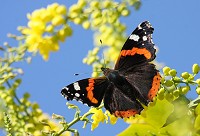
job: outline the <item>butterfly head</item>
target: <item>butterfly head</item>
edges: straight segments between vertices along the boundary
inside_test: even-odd
[[[103,73],[105,76],[109,75],[109,74],[112,70],[108,68],[102,67],[101,69]]]

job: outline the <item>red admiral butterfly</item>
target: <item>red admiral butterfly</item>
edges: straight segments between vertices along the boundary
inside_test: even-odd
[[[156,95],[159,89],[161,77],[158,70],[156,70],[155,65],[150,63],[156,57],[155,52],[154,45],[152,41],[152,34],[154,29],[148,21],[144,21],[134,30],[127,40],[123,46],[116,64],[114,69],[105,68],[101,68],[105,76],[96,78],[89,78],[78,81],[67,86],[62,89],[61,93],[67,100],[71,100],[75,99],[90,106],[98,107],[103,99],[105,108],[112,114],[113,114],[117,117],[121,117],[123,118],[133,116],[141,111],[143,108],[141,104],[147,105]]]

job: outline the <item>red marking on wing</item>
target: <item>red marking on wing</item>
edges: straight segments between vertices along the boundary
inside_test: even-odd
[[[93,80],[92,78],[88,80],[89,84],[87,88],[86,86],[87,94],[87,98],[93,103],[97,104],[98,102],[99,101],[92,96],[94,96],[93,92],[94,88],[94,82],[95,84],[94,79]]]
[[[153,100],[153,99],[156,95],[159,89],[160,85],[161,77],[159,73],[160,72],[157,72],[157,76],[156,74],[153,79],[152,86],[148,94],[148,98],[149,100]]]
[[[151,58],[151,54],[150,51],[149,51],[145,48],[138,48],[134,47],[130,50],[122,50],[120,54],[122,56],[128,56],[126,55],[134,56],[136,54],[143,55],[146,57],[144,58],[150,59]]]
[[[121,111],[115,111],[114,114],[116,117],[127,118],[133,116],[134,116],[134,115],[139,113],[139,111],[132,109],[131,110]]]

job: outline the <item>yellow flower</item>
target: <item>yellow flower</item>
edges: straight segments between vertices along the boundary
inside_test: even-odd
[[[53,16],[49,11],[45,10],[45,11],[42,15],[41,13],[41,17],[40,17],[42,21],[46,22],[50,22],[53,17]]]
[[[44,32],[45,28],[45,23],[41,21],[29,21],[28,26],[30,29],[31,31],[32,29],[32,33],[34,33],[40,35]]]
[[[19,27],[19,30],[26,38],[25,42],[28,46],[28,51],[31,52],[37,53],[38,52],[40,53],[44,60],[48,60],[50,52],[54,52],[59,50],[59,42],[64,42],[66,38],[66,37],[71,36],[72,32],[72,31],[71,27],[67,25],[65,20],[67,12],[67,8],[63,5],[59,5],[58,3],[54,3],[50,5],[49,5],[45,8],[38,9],[27,15],[27,17],[29,20],[27,27]],[[55,27],[57,28],[55,30],[54,26]]]
[[[84,21],[82,25],[84,29],[89,29],[90,27],[90,22],[89,21],[85,21],[85,23]]]
[[[48,25],[45,30],[47,32],[52,33],[54,29],[53,25]]]
[[[47,6],[47,11],[51,13],[53,15],[57,13],[55,12],[57,8],[59,5],[58,3],[54,3],[52,4]]]
[[[100,122],[94,121],[93,120],[91,127],[92,132],[94,129],[98,127],[99,123]]]
[[[66,28],[68,29],[66,29],[65,27],[64,29],[60,29],[57,34],[58,35],[58,39],[63,42],[65,41],[66,37],[67,36],[71,35],[71,29]]]
[[[43,39],[39,42],[38,46],[39,52],[42,56],[44,60],[48,60],[49,56],[49,54],[51,51],[55,51],[59,50],[59,45],[57,41],[53,41],[52,38],[53,37],[48,37]]]
[[[126,118],[123,120],[127,123],[132,124],[144,124],[145,122],[145,118],[143,116],[136,114],[135,117]]]
[[[31,52],[37,52],[38,48],[38,44],[41,39],[41,37],[37,35],[29,35],[28,37],[27,35],[26,41],[25,39],[26,44],[30,45],[28,47],[28,51]]]
[[[92,113],[94,113],[91,118],[92,120],[93,118],[92,126],[91,124],[91,128],[92,132],[95,128],[97,128],[100,122],[104,123],[105,120],[107,120],[107,116],[105,115],[104,114],[102,110],[102,109],[91,108],[90,111]]]
[[[65,20],[64,19],[62,15],[58,15],[54,17],[52,21],[52,23],[54,26],[58,26],[64,23]]]
[[[110,120],[110,124],[115,125],[113,124],[117,124],[116,123],[118,119],[118,118],[111,114],[109,113],[111,112],[107,111],[104,113],[109,116]]]
[[[66,7],[63,5],[59,5],[56,10],[57,13],[59,14],[66,15],[67,11]]]

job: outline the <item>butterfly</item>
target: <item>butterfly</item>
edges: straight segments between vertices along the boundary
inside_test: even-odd
[[[159,89],[160,85],[161,77],[158,70],[156,69],[154,64],[150,63],[151,61],[155,59],[156,55],[155,56],[156,49],[154,48],[154,44],[152,40],[152,36],[154,29],[149,21],[145,21],[140,24],[137,27],[131,34],[126,41],[122,48],[117,61],[115,65],[114,69],[107,68],[103,67],[101,69],[104,75],[105,76],[94,78],[88,78],[77,81],[71,84],[66,86],[61,90],[61,94],[68,100],[72,100],[75,99],[89,106],[98,107],[103,100],[105,109],[117,117],[125,118],[133,116],[140,113],[143,109],[142,105],[147,105],[156,95]]]

